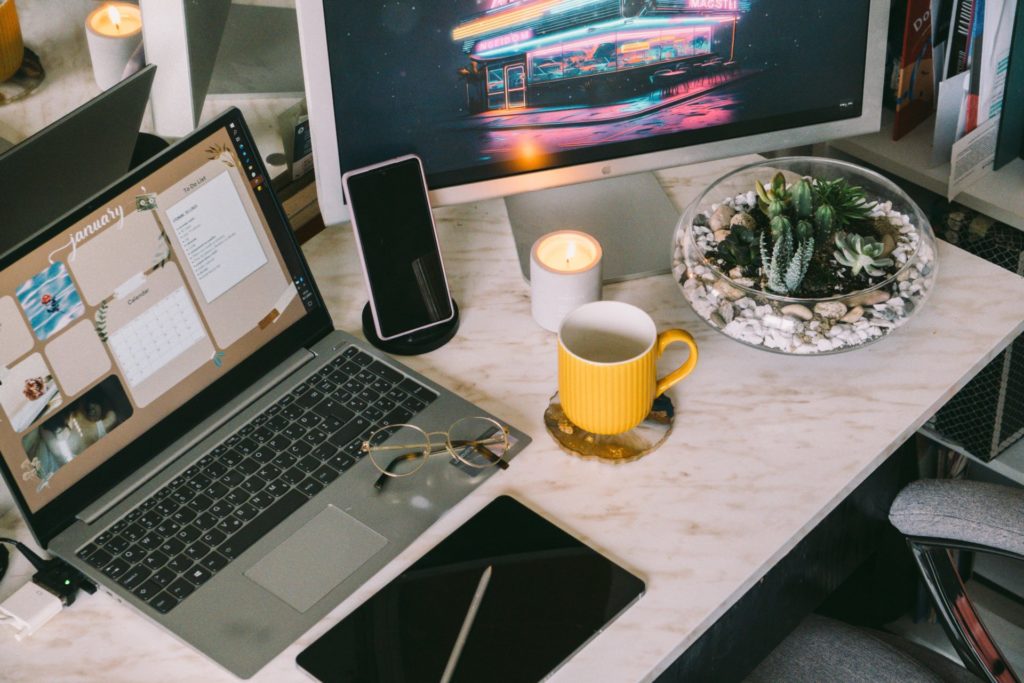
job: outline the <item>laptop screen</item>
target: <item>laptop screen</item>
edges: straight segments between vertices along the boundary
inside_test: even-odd
[[[35,513],[65,493],[286,330],[321,304],[291,236],[280,233],[288,230],[240,116],[236,113],[182,142],[140,174],[134,174],[49,231],[0,272],[0,452],[28,510]]]

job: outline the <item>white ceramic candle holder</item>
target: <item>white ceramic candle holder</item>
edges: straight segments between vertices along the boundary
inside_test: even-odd
[[[126,67],[142,40],[142,26],[141,13],[137,5],[119,2],[107,2],[95,9],[87,16],[85,24],[88,46],[96,83],[101,89],[106,90],[121,81],[124,76]]]
[[[600,243],[592,236],[576,230],[561,230],[539,237],[532,247],[530,272],[532,316],[540,326],[550,331],[558,331],[564,317],[571,311],[584,304],[600,300],[602,296],[602,249]]]

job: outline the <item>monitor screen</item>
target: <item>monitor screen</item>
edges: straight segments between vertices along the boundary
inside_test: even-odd
[[[796,3],[784,0],[456,0],[440,3],[323,1],[323,18],[341,170],[347,170],[411,152],[423,158],[431,189],[464,184],[860,117],[864,108],[865,60],[869,30],[869,1]]]

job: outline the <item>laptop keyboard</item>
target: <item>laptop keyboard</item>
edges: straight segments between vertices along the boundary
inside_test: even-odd
[[[353,346],[250,421],[76,553],[78,557],[107,575],[164,615],[360,459],[362,441],[377,427],[407,422],[436,398],[437,394]]]

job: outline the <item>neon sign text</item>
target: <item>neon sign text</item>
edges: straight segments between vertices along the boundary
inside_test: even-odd
[[[687,0],[687,9],[713,10],[739,11],[739,0]]]
[[[476,43],[474,47],[474,52],[479,53],[515,44],[533,38],[533,33],[532,29],[525,29],[514,31],[503,35],[485,39]]]

